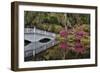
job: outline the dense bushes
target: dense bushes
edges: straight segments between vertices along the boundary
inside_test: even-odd
[[[73,27],[74,25],[81,24],[90,24],[90,15],[88,14],[82,14],[68,13],[64,14],[66,13],[61,13],[47,12],[39,12],[25,11],[24,14],[25,27],[27,28],[28,27],[34,27],[34,26],[38,27],[42,29],[43,27],[43,30],[45,26],[46,28],[45,29],[49,28],[47,27],[53,28],[57,28],[55,27],[60,28],[58,27],[62,28],[60,27],[65,27],[64,24],[65,24],[69,27]],[[52,29],[49,29],[49,31],[52,31]],[[42,27],[39,27],[40,26]]]

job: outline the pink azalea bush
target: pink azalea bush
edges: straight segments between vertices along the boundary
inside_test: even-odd
[[[70,50],[70,48],[74,48],[72,50],[77,53],[79,53],[84,54],[86,50],[86,45],[84,45],[85,42],[88,46],[89,49],[89,39],[85,39],[85,37],[89,37],[89,32],[85,32],[83,27],[81,25],[80,27],[78,26],[76,27],[73,28],[75,29],[67,30],[67,31],[63,29],[64,30],[60,31],[60,36],[65,39],[60,41],[62,42],[58,45],[61,45],[59,47],[64,50]],[[67,37],[72,35],[73,36],[75,37],[69,38]],[[75,44],[71,45],[70,44],[74,43]],[[73,41],[73,39],[74,39],[74,40]],[[70,41],[69,42],[69,40],[70,40]],[[84,42],[83,43],[83,41],[84,41]]]

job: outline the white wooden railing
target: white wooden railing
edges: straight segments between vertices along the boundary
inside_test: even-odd
[[[26,49],[24,52],[25,57],[34,56],[39,53],[55,45],[56,44],[58,43],[54,40],[51,41],[37,48],[34,46],[32,44],[28,45],[27,44],[28,48],[27,46],[28,50]],[[33,46],[34,47],[36,48],[34,50]]]
[[[38,29],[34,27],[35,28],[26,28],[24,29],[24,33],[36,33],[49,36],[54,37],[55,37],[55,33],[49,32],[44,30]]]

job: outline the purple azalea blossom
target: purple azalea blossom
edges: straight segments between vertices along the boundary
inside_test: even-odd
[[[68,33],[66,30],[62,30],[61,32],[60,30],[60,36],[63,37],[67,37]]]
[[[61,49],[66,50],[68,49],[68,44],[65,42],[61,42],[59,46]]]
[[[80,43],[76,43],[75,45],[75,49],[74,50],[78,53],[84,53],[84,48],[82,44]]]
[[[80,32],[76,32],[76,36],[80,37],[79,36],[81,37],[85,35],[85,32],[83,31],[78,31]]]

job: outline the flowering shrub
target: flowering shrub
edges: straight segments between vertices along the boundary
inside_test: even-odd
[[[86,25],[80,26],[76,25],[78,26],[73,27],[72,29],[68,30],[67,31],[63,29],[64,30],[60,31],[60,37],[64,39],[59,40],[61,41],[59,45],[61,49],[62,49],[67,52],[64,53],[68,52],[66,53],[70,52],[71,49],[73,51],[77,54],[85,54],[87,51],[87,49],[90,49],[90,45],[89,47],[90,44],[89,31],[85,31],[88,30],[84,28],[85,26]]]

